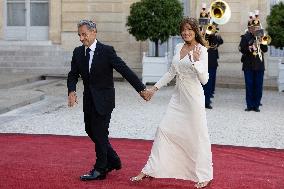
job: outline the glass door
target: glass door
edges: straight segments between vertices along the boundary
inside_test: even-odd
[[[6,22],[5,33],[5,39],[10,40],[48,40],[48,36],[49,14],[49,5],[48,0],[6,0],[6,11],[5,18]]]

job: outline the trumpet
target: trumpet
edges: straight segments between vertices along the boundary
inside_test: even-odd
[[[269,35],[265,35],[263,36],[262,36],[261,40],[261,44],[265,45],[269,45],[271,42],[271,37]]]
[[[229,6],[225,1],[221,0],[217,0],[213,2],[212,2],[210,6],[210,14],[212,21],[219,25],[222,25],[228,22],[231,16],[231,11]]]
[[[216,33],[217,29],[216,31],[216,26],[212,24],[209,24],[206,29],[206,34],[210,35]]]
[[[254,35],[259,39],[260,43],[264,45],[268,45],[270,44],[272,39],[271,38],[269,35],[265,34],[264,29],[260,28],[262,29],[255,30]]]

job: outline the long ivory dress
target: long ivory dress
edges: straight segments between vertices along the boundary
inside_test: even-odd
[[[155,85],[158,89],[170,82],[176,75],[176,85],[165,115],[162,120],[157,130],[151,152],[146,165],[141,171],[145,174],[157,178],[172,178],[190,180],[197,182],[209,181],[213,179],[212,155],[211,150],[211,144],[209,139],[205,108],[205,99],[203,89],[201,83],[206,84],[208,80],[208,56],[206,48],[199,44],[198,45],[201,49],[200,61],[196,62],[191,61],[191,56],[187,55],[180,60],[180,52],[184,43],[181,43],[176,46],[175,53],[170,69]]]

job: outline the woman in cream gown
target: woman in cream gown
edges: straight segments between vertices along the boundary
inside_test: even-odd
[[[195,187],[200,188],[206,187],[213,178],[213,172],[211,146],[208,133],[205,107],[205,99],[203,89],[201,83],[206,85],[208,78],[208,61],[207,48],[201,45],[202,39],[199,33],[198,25],[196,19],[190,18],[185,18],[182,22],[180,28],[181,35],[185,43],[181,43],[176,46],[174,55],[170,69],[149,91],[151,97],[158,89],[168,84],[176,75],[176,85],[165,115],[162,120],[157,130],[149,159],[139,175],[130,179],[133,181],[139,181],[146,177],[163,178],[172,178],[188,180],[196,182]]]

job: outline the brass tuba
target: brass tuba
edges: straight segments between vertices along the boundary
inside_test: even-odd
[[[231,11],[229,6],[225,1],[221,0],[217,0],[213,2],[212,2],[210,6],[210,14],[212,21],[219,25],[222,25],[228,22],[231,16]]]

